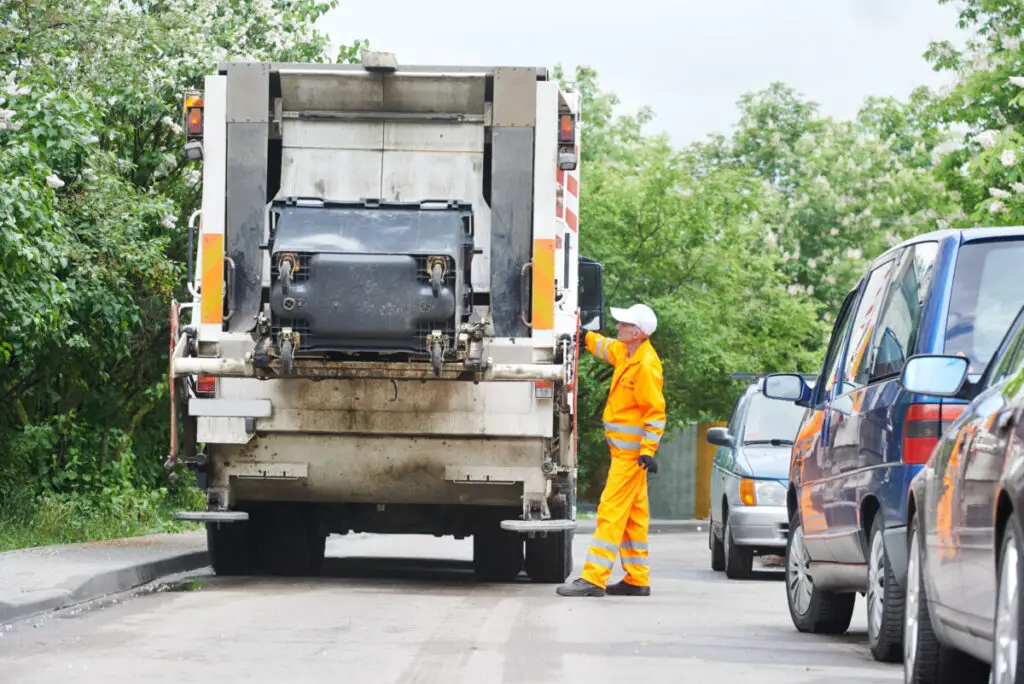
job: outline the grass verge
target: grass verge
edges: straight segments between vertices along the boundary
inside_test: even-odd
[[[199,524],[181,522],[172,517],[177,510],[203,510],[202,492],[195,487],[179,487],[172,491],[165,489],[126,489],[63,493],[47,493],[35,496],[16,492],[0,498],[0,552],[39,546],[112,539],[166,532],[176,532],[201,528]]]

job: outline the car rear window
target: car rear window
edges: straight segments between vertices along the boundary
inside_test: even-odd
[[[971,361],[971,374],[982,374],[1024,301],[1024,240],[999,240],[967,243],[961,247],[955,269],[944,348],[946,354],[963,354]]]

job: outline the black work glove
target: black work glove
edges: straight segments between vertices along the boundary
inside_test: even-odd
[[[654,457],[649,455],[641,455],[638,460],[638,463],[641,468],[653,474],[658,473],[658,464]]]

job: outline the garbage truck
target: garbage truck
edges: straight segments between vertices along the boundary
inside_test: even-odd
[[[474,573],[481,581],[510,582],[525,574],[534,582],[563,582],[570,573],[576,514],[578,360],[583,332],[604,327],[602,266],[579,251],[580,95],[541,67],[404,66],[392,52],[364,52],[358,65],[224,62],[204,78],[202,89],[184,93],[185,154],[201,167],[201,204],[189,223],[188,297],[171,305],[170,365],[172,425],[168,466],[183,463],[197,472],[205,492],[205,511],[178,511],[177,518],[205,523],[211,565],[217,574],[304,574],[318,571],[331,533],[416,534],[472,539]]]

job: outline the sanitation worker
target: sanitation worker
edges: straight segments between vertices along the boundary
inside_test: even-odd
[[[657,473],[656,451],[666,424],[662,368],[660,358],[648,339],[657,327],[656,315],[647,305],[636,304],[626,310],[612,308],[611,313],[617,324],[617,340],[588,331],[584,342],[590,353],[614,366],[614,372],[603,416],[605,435],[611,454],[610,469],[597,511],[597,523],[581,577],[573,582],[557,589],[558,594],[569,597],[616,595],[649,596],[648,536],[649,516],[647,473]],[[622,581],[607,586],[618,553],[626,575]]]

